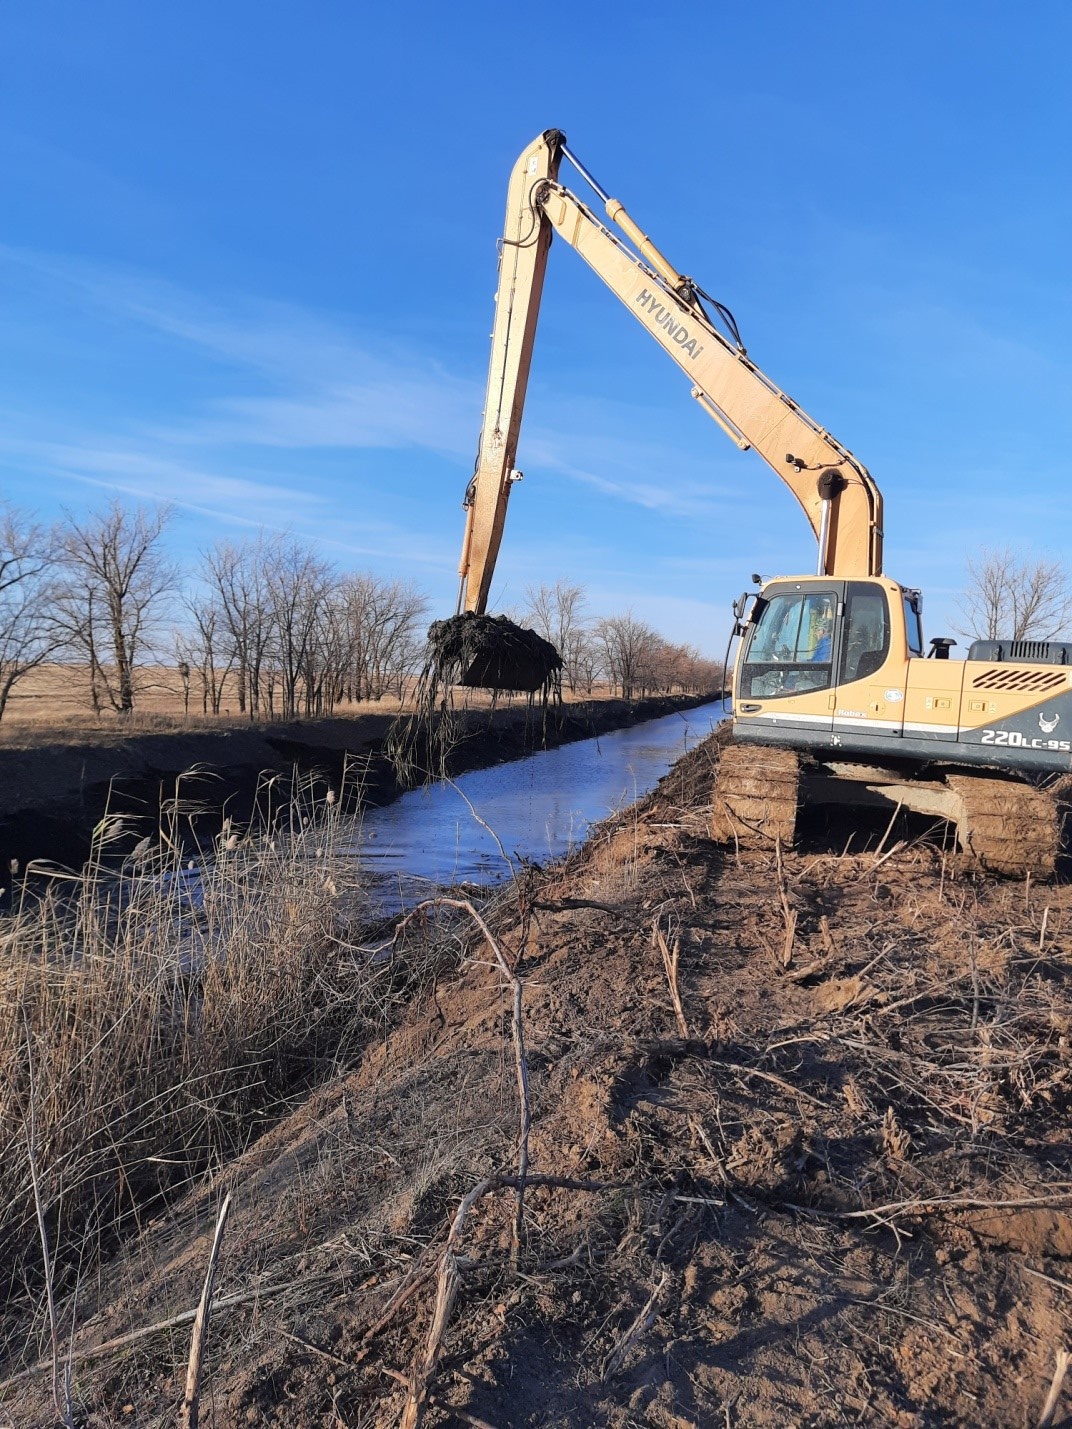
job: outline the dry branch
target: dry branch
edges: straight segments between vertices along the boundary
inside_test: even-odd
[[[600,1380],[605,1381],[618,1370],[631,1344],[650,1327],[658,1314],[662,1294],[669,1277],[669,1270],[663,1268],[659,1282],[654,1288],[641,1310],[605,1357],[601,1367]]]
[[[678,971],[680,944],[676,937],[671,951],[656,916],[652,925],[652,941],[659,948],[667,978],[678,1029],[682,1039],[689,1040],[689,1033],[678,985]]]
[[[529,1163],[529,1138],[531,1123],[528,1071],[522,1016],[523,984],[510,965],[484,919],[469,900],[436,897],[422,902],[396,926],[395,937],[412,918],[434,907],[449,907],[465,913],[474,921],[486,943],[499,970],[512,992],[512,1038],[519,1099],[519,1124],[517,1154],[517,1204],[513,1232],[513,1245],[515,1260],[519,1252],[523,1221],[525,1187]]]
[[[1072,1363],[1072,1354],[1062,1348],[1055,1350],[1055,1369],[1047,1397],[1035,1429],[1050,1429],[1070,1363]]]
[[[231,1195],[229,1191],[223,1201],[217,1221],[201,1297],[194,1318],[183,1403],[180,1412],[180,1429],[198,1429],[199,1399],[204,1343],[211,1311],[211,1297],[224,1233],[231,1203]]]
[[[506,1187],[523,1188],[523,1178],[497,1175],[486,1178],[470,1189],[459,1204],[439,1260],[435,1303],[423,1354],[409,1378],[409,1391],[399,1429],[418,1429],[425,1410],[432,1401],[431,1387],[439,1360],[460,1283],[462,1269],[472,1264],[457,1254],[457,1247],[469,1215],[474,1205],[487,1194]],[[599,1191],[615,1189],[612,1185],[557,1176],[534,1174],[526,1178],[529,1184],[587,1191]]]

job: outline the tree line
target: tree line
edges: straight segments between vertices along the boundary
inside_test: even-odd
[[[186,708],[217,715],[233,704],[250,719],[327,715],[342,704],[403,695],[422,662],[430,603],[411,582],[338,569],[311,545],[291,535],[260,534],[245,540],[221,541],[203,554],[196,572],[182,572],[163,546],[170,510],[114,502],[81,518],[69,514],[51,529],[11,506],[0,507],[0,720],[19,681],[49,662],[69,665],[84,679],[86,702],[98,717],[108,711],[127,717],[137,708],[140,673],[148,663],[170,663],[179,673]],[[589,619],[583,587],[562,583],[531,588],[515,617],[552,641],[563,655],[563,678],[570,691],[591,694],[597,685],[609,684],[628,698],[659,692],[716,690],[721,687],[722,669],[691,647],[670,642],[631,614]]]
[[[19,681],[49,661],[68,664],[85,678],[85,698],[95,714],[130,715],[137,704],[140,670],[152,660],[176,667],[187,708],[220,715],[225,698],[251,719],[324,715],[347,703],[405,695],[407,683],[422,663],[429,600],[413,583],[363,572],[341,572],[311,545],[291,535],[263,534],[241,541],[222,541],[203,554],[193,582],[167,555],[163,540],[170,517],[168,509],[125,505],[117,500],[81,518],[70,515],[51,529],[11,506],[0,506],[0,720]],[[563,581],[531,587],[512,617],[550,640],[563,656],[563,682],[572,693],[587,694],[606,684],[629,699],[655,693],[716,691],[722,686],[723,668],[688,645],[670,642],[632,613],[590,617],[584,587]],[[1072,580],[1061,562],[1019,554],[1007,549],[988,549],[968,558],[959,632],[971,638],[1048,639],[1072,631]]]
[[[517,622],[534,629],[557,648],[563,659],[563,681],[572,693],[591,694],[597,682],[609,684],[627,699],[654,694],[713,692],[722,689],[723,666],[702,656],[692,645],[673,643],[628,611],[623,614],[592,619],[587,616],[584,587],[561,581],[528,588],[525,604],[510,614]]]

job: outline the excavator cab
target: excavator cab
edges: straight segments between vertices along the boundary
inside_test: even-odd
[[[775,743],[787,741],[783,731],[793,730],[793,741],[837,747],[862,732],[863,736],[900,734],[908,659],[921,653],[917,596],[884,577],[846,580],[817,576],[769,581],[751,605],[742,635],[734,679],[734,732],[744,739]]]

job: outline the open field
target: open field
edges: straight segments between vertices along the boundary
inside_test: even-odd
[[[239,710],[235,681],[227,680],[220,715],[203,714],[196,690],[191,693],[188,712],[184,708],[182,681],[175,666],[146,667],[140,671],[136,709],[132,716],[122,719],[108,709],[96,718],[89,703],[86,674],[76,666],[50,665],[33,672],[17,685],[0,726],[0,747],[26,747],[65,740],[109,742],[138,733],[237,728],[268,722],[265,716],[253,721]],[[412,694],[408,688],[405,702],[390,694],[376,701],[345,702],[335,707],[330,718],[351,718],[369,714],[394,715],[411,704]],[[487,691],[474,689],[458,693],[458,699],[466,708],[525,707],[529,697],[504,693],[494,698]],[[565,705],[618,698],[610,685],[596,683],[591,693],[562,691]]]
[[[201,1402],[204,1423],[309,1426],[468,1425],[747,1426],[1000,1426],[1068,1423],[1068,1389],[1042,1421],[1057,1356],[1072,1335],[1072,889],[972,877],[934,835],[874,832],[871,851],[841,857],[842,831],[813,826],[799,851],[735,854],[704,838],[718,738],[683,759],[655,794],[613,819],[561,868],[531,875],[482,909],[437,906],[400,929],[360,936],[406,989],[383,1007],[378,1034],[348,1051],[310,1098],[234,1157],[208,1157],[203,1179],[83,1276],[76,1306],[68,1270],[55,1310],[61,1356],[72,1346],[73,1399],[86,1426],[174,1424],[216,1214],[226,1192],[233,1198],[216,1276]],[[39,1287],[10,1308],[6,1376],[43,1363],[0,1387],[0,1424],[54,1423],[47,1319]],[[310,925],[326,988],[360,960]]]

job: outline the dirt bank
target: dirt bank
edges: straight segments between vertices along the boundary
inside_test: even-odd
[[[173,1424],[186,1368],[188,1317],[199,1297],[214,1219],[225,1189],[235,1198],[217,1278],[202,1413],[206,1424],[384,1428],[403,1424],[505,1426],[898,1426],[902,1429],[1036,1425],[1072,1317],[1072,889],[975,880],[937,842],[889,840],[884,849],[841,858],[820,826],[797,852],[733,853],[704,838],[717,740],[682,760],[655,794],[606,824],[568,863],[507,892],[488,913],[495,944],[521,981],[531,1114],[531,1167],[519,1248],[514,1250],[515,1190],[496,1181],[517,1168],[518,1112],[509,989],[468,913],[454,932],[464,952],[362,1058],[114,1259],[81,1293],[74,1391],[88,1426]],[[0,1390],[0,1424],[52,1424],[45,1378],[38,1371]],[[393,953],[400,960],[430,935],[413,921]],[[21,1362],[45,1351],[43,1323]],[[1068,1424],[1068,1397],[1052,1422]]]
[[[382,804],[400,792],[392,769],[382,752],[394,715],[373,713],[344,718],[195,729],[183,732],[101,736],[24,748],[0,747],[0,869],[40,858],[77,866],[87,855],[92,830],[107,810],[130,818],[129,834],[114,852],[133,845],[157,818],[161,797],[174,796],[176,778],[193,769],[200,772],[182,781],[183,797],[217,811],[225,805],[239,821],[248,817],[261,776],[320,773],[338,789],[346,766],[351,792],[365,803]],[[465,715],[464,739],[451,752],[450,769],[454,774],[520,757],[536,748],[574,741],[703,703],[705,697],[657,697],[634,701],[606,699],[566,704],[549,712],[546,720],[524,707],[472,710]]]

